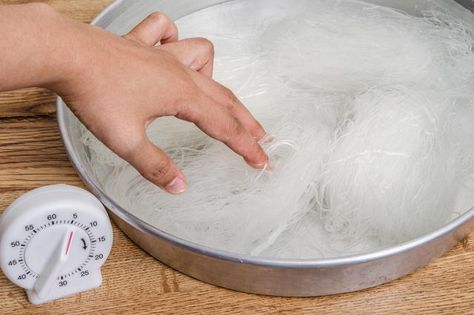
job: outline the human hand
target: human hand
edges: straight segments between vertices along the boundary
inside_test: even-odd
[[[53,83],[52,87],[63,99],[77,116],[99,140],[138,170],[148,180],[171,193],[183,193],[187,185],[185,176],[174,162],[148,139],[145,132],[146,126],[158,117],[173,116],[193,123],[210,136],[224,143],[243,158],[253,168],[262,168],[268,163],[268,157],[257,142],[266,134],[263,128],[232,92],[212,79],[214,51],[211,42],[200,38],[178,40],[178,31],[175,24],[167,17],[159,13],[154,13],[144,20],[127,35],[120,37],[91,26],[87,26],[73,22],[75,47],[79,47],[73,68],[66,79]]]

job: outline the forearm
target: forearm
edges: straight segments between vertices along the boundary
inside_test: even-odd
[[[80,55],[72,53],[79,48],[79,43],[73,39],[80,33],[82,25],[62,16],[47,5],[41,4],[28,4],[26,5],[12,5],[0,6],[0,28],[1,32],[0,47],[0,91],[36,86],[53,88],[63,83],[77,71]]]

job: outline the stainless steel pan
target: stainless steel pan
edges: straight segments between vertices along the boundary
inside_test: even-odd
[[[269,295],[288,296],[314,296],[348,292],[375,286],[404,276],[427,264],[447,251],[474,228],[474,208],[465,214],[438,230],[424,236],[391,248],[367,254],[332,259],[314,260],[286,260],[266,259],[239,255],[209,248],[170,235],[146,223],[122,208],[106,195],[94,177],[88,161],[88,150],[80,141],[79,122],[59,98],[58,100],[58,119],[64,143],[71,161],[83,180],[108,209],[110,214],[119,227],[139,246],[156,258],[173,268],[200,280],[219,286],[246,292]],[[93,23],[118,33],[124,33],[149,13],[157,10],[162,11],[175,19],[203,8],[226,1],[218,0],[154,0],[120,0],[115,2],[99,15]],[[406,1],[402,0],[372,0],[372,2],[383,3],[416,14],[433,0]],[[460,0],[459,3],[471,10],[474,10],[474,0]],[[462,18],[470,19],[474,18],[468,13],[459,13]],[[453,9],[462,11],[456,4]]]

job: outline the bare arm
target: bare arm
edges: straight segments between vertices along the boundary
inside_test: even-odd
[[[199,38],[179,41],[175,24],[162,14],[156,13],[149,16],[127,35],[120,37],[95,27],[76,22],[63,16],[44,4],[0,6],[0,28],[2,35],[0,42],[0,91],[35,86],[46,87],[58,93],[78,117],[104,144],[130,163],[147,179],[171,193],[182,193],[186,188],[186,179],[175,163],[159,148],[152,144],[146,136],[145,129],[148,123],[161,116],[174,116],[194,123],[210,136],[225,143],[231,149],[244,158],[249,165],[261,169],[267,162],[267,157],[257,142],[265,135],[265,131],[233,93],[212,79],[213,47],[209,41]]]

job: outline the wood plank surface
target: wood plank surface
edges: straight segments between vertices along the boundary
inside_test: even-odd
[[[355,293],[313,298],[285,298],[260,296],[235,292],[202,283],[165,266],[139,249],[120,231],[114,226],[114,246],[111,254],[103,269],[103,285],[98,289],[40,306],[29,305],[23,290],[14,286],[0,273],[0,314],[252,314],[474,314],[474,234],[462,241],[449,253],[413,274],[388,284]],[[67,183],[84,187],[69,162],[61,141],[54,114],[54,95],[48,91],[37,89],[26,89],[19,91],[0,93],[0,208],[1,212],[19,195],[33,188],[55,183]],[[88,23],[110,0],[51,0],[45,1],[71,17]],[[0,5],[29,2],[14,0],[0,0]]]

